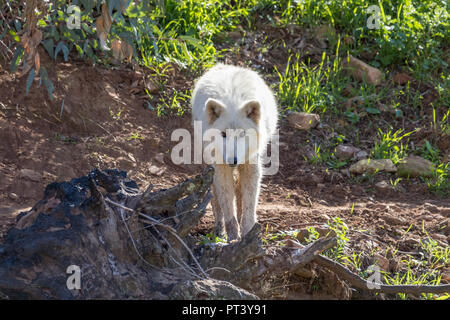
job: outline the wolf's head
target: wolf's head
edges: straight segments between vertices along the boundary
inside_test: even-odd
[[[228,108],[223,102],[209,97],[205,104],[205,109],[209,128],[205,134],[208,136],[214,136],[214,140],[217,152],[215,155],[216,163],[218,161],[233,166],[245,163],[255,163],[258,156],[260,136],[259,124],[261,117],[261,104],[256,100],[250,100],[243,103],[237,108]]]

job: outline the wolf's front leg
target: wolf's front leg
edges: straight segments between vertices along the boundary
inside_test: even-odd
[[[214,216],[214,234],[219,237],[223,238],[225,234],[225,232],[224,217],[223,212],[219,205],[217,198],[217,193],[215,189],[214,182],[211,187],[212,189],[213,198],[211,199],[211,203],[212,209]]]
[[[251,230],[257,220],[256,212],[256,208],[258,201],[260,189],[261,173],[261,168],[259,164],[244,164],[239,167],[240,180],[242,199],[242,215],[240,223],[242,237]]]
[[[213,185],[218,206],[220,209],[224,219],[225,227],[229,241],[233,240],[240,239],[239,225],[236,216],[234,201],[235,194],[234,193],[234,188],[233,169],[227,165],[215,165],[215,171]],[[215,215],[216,217],[221,215],[219,214]]]

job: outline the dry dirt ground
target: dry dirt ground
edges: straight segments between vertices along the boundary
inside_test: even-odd
[[[150,71],[126,66],[114,69],[98,66],[92,67],[83,62],[58,63],[43,61],[55,86],[54,99],[50,100],[45,90],[35,81],[29,93],[25,96],[25,78],[19,79],[9,73],[4,65],[0,70],[0,238],[12,226],[18,213],[35,204],[42,197],[45,186],[54,181],[62,181],[85,175],[94,168],[117,168],[123,170],[144,189],[150,182],[157,188],[170,187],[200,172],[201,165],[176,165],[171,162],[170,153],[175,143],[170,138],[172,131],[177,128],[191,129],[189,109],[182,116],[170,115],[158,117],[155,111],[147,109],[146,96],[142,86],[147,85]],[[432,195],[423,183],[412,181],[402,186],[406,190],[390,193],[378,192],[374,186],[375,181],[383,179],[382,175],[375,176],[374,181],[357,182],[337,171],[328,171],[320,167],[314,167],[305,160],[306,133],[294,130],[280,121],[280,169],[277,175],[265,177],[258,208],[258,217],[268,234],[313,226],[320,227],[333,217],[339,217],[349,226],[352,242],[356,248],[370,250],[369,246],[377,247],[384,252],[389,245],[405,252],[415,252],[426,237],[424,230],[442,246],[447,247],[450,240],[450,200]],[[212,231],[213,220],[210,206],[197,231],[202,235]],[[164,91],[178,86],[189,88],[192,84],[174,72]],[[442,282],[449,281],[448,271]],[[404,232],[412,225],[408,233]]]

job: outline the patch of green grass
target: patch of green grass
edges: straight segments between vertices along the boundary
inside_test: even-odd
[[[421,255],[417,257],[409,256],[401,261],[406,267],[406,271],[400,271],[393,274],[384,273],[384,278],[386,283],[392,285],[418,285],[422,284],[427,285],[439,285],[442,277],[442,269],[446,267],[450,262],[450,248],[448,247],[444,248],[438,245],[437,242],[429,237],[424,241],[420,241],[421,247]],[[421,296],[424,299],[449,299],[449,294],[438,295],[422,293]],[[400,293],[398,295],[400,299],[409,299],[408,295]],[[427,233],[424,229],[426,235]]]
[[[341,218],[337,217],[333,217],[331,220],[327,222],[329,229],[335,232],[337,239],[337,245],[323,253],[330,258],[339,262],[347,261],[345,249],[348,241],[349,241],[348,234],[349,229],[347,225]]]
[[[181,69],[192,73],[196,76],[204,69],[212,66],[220,55],[216,49],[213,41],[215,36],[233,29],[244,19],[248,16],[248,7],[244,7],[239,1],[202,0],[198,1],[186,0],[179,1],[171,0],[160,1],[156,7],[144,16],[138,18],[136,26],[139,34],[139,48],[144,64],[149,67],[165,62],[173,63]]]
[[[353,50],[356,54],[364,49],[376,52],[375,62],[379,65],[385,66],[397,64],[407,65],[411,67],[420,78],[432,72],[437,72],[441,66],[446,65],[442,49],[449,36],[449,19],[448,6],[445,1],[419,0],[394,0],[374,1],[352,0],[343,2],[339,1],[315,0],[305,0],[303,1],[282,1],[283,7],[277,10],[282,10],[281,24],[295,23],[307,27],[325,24],[331,25],[342,33],[352,35],[356,41],[358,48]],[[377,5],[379,14],[379,18],[375,16],[373,12],[369,12],[368,8],[373,5]],[[376,19],[379,25],[374,28],[369,28],[367,23]]]
[[[439,149],[431,145],[429,141],[427,140],[426,139],[424,144],[420,149],[420,154],[423,158],[427,159],[436,164],[437,163],[439,163],[440,159],[440,153]]]
[[[227,242],[226,236],[225,238],[223,238],[219,237],[214,234],[210,233],[201,236],[200,244],[203,245],[208,244],[212,244],[221,243],[226,244]]]
[[[140,135],[138,134],[140,133],[134,133],[132,134],[128,137],[126,139],[127,141],[136,140],[143,140],[144,138]]]
[[[437,132],[444,134],[450,135],[450,109],[447,109],[447,110],[443,115],[441,120],[439,121],[437,120],[436,109],[433,109],[433,117],[432,128]]]
[[[442,163],[435,166],[432,177],[424,178],[429,190],[434,193],[442,196],[446,197],[450,196],[450,163]]]
[[[166,115],[171,114],[175,114],[181,117],[184,113],[188,104],[189,104],[190,94],[181,92],[174,90],[174,92],[170,95],[164,92],[158,102],[156,107],[157,115],[158,116]]]
[[[340,81],[342,74],[338,58],[336,58],[332,61],[324,52],[322,56],[321,61],[318,66],[309,66],[300,60],[298,55],[289,57],[285,70],[281,72],[275,68],[279,81],[277,88],[277,96],[279,104],[287,110],[309,112],[307,113],[318,112],[324,113],[331,109],[333,111],[338,112],[337,101],[341,91],[345,88],[345,81]]]
[[[375,159],[391,159],[394,164],[396,164],[407,155],[408,145],[403,142],[410,135],[415,131],[404,133],[402,128],[393,132],[392,129],[386,132],[384,132],[379,128],[378,138],[372,151],[371,154]]]

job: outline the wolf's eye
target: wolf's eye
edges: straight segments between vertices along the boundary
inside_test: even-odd
[[[222,137],[226,138],[226,132],[224,131],[221,132]]]

